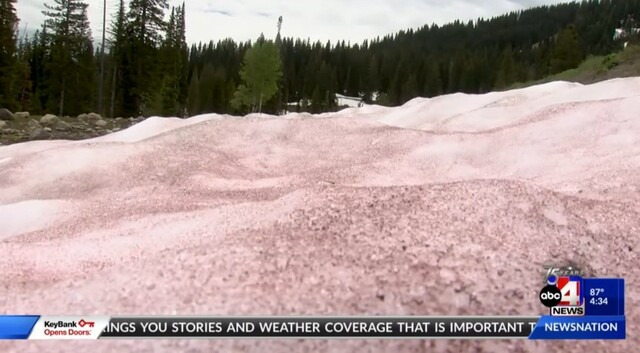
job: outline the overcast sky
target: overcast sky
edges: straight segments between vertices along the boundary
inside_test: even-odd
[[[256,38],[263,32],[268,38],[276,37],[278,16],[283,16],[284,21],[282,31],[283,36],[325,41],[347,40],[353,43],[396,32],[401,29],[414,28],[433,23],[442,24],[458,19],[465,20],[490,17],[511,11],[539,5],[566,2],[561,0],[187,0],[186,4],[187,20],[187,39],[190,43],[228,38],[243,41]],[[18,0],[16,5],[21,22],[21,32],[25,26],[31,31],[39,28],[44,18],[42,14],[44,0]],[[102,22],[102,0],[89,0],[89,13],[94,38],[100,38]],[[111,14],[115,11],[118,0],[106,0]],[[169,0],[174,5],[182,4],[182,0]]]

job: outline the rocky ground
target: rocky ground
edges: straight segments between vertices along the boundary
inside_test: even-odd
[[[7,145],[29,141],[44,140],[81,140],[100,136],[125,129],[143,120],[143,117],[133,118],[104,118],[98,114],[94,113],[82,114],[76,117],[65,116],[61,117],[49,114],[43,116],[31,115],[27,112],[19,112],[13,113],[4,109],[0,114],[0,145]]]

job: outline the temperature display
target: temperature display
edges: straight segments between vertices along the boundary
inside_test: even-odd
[[[610,279],[604,278],[586,278],[584,281],[585,311],[587,315],[607,315],[611,316],[618,315],[625,315],[624,310],[624,279],[614,278]]]

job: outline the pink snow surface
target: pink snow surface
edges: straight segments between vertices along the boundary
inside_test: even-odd
[[[185,120],[152,118],[127,130],[93,140],[34,142],[0,148],[0,313],[143,315],[300,315],[326,314],[447,315],[537,315],[545,313],[537,298],[543,280],[543,264],[575,262],[594,276],[619,276],[627,279],[628,340],[613,342],[446,341],[308,340],[31,342],[0,342],[0,352],[239,352],[552,352],[632,352],[640,346],[640,261],[640,78],[627,78],[586,86],[561,82],[512,91],[479,95],[457,94],[430,99],[416,99],[399,108],[367,107],[318,116],[292,114],[281,118],[255,115],[242,118],[208,115]]]

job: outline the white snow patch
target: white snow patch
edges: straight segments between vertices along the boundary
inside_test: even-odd
[[[427,144],[415,149],[412,154],[417,158],[444,158],[449,159],[456,156],[459,156],[468,152],[470,152],[469,146],[466,146],[456,141],[446,140],[440,140],[438,141],[434,141],[431,143]]]
[[[568,221],[565,215],[559,211],[554,209],[548,208],[543,208],[542,212],[545,217],[546,218],[552,222],[560,226],[566,226],[568,225]]]
[[[81,141],[51,140],[52,141],[43,140],[37,141],[32,141],[4,146],[0,146],[0,158],[7,157],[13,157],[35,153],[55,148],[66,145],[83,142]]]
[[[107,135],[93,139],[92,141],[109,142],[119,142],[132,143],[142,141],[150,138],[176,129],[211,120],[222,119],[226,117],[216,114],[208,114],[192,117],[188,119],[151,117],[141,122],[126,129]]]
[[[26,233],[44,229],[53,222],[60,221],[60,210],[67,203],[61,200],[27,200],[9,204],[0,205],[0,240]]]
[[[534,205],[530,202],[526,201],[521,201],[516,204],[515,207],[522,211],[526,213],[528,213],[532,210],[533,206]]]
[[[380,109],[370,116],[384,124],[407,128],[448,132],[483,132],[522,123],[545,114],[562,113],[561,109],[564,105],[588,102],[603,102],[608,100],[640,97],[640,78],[628,78],[623,80],[616,79],[591,85],[584,85],[559,81],[515,90],[475,95],[458,93],[441,96],[429,99],[417,98],[410,101],[401,107],[395,108],[383,114]],[[580,124],[582,119],[574,119],[573,121],[565,120],[568,128],[575,124]]]

